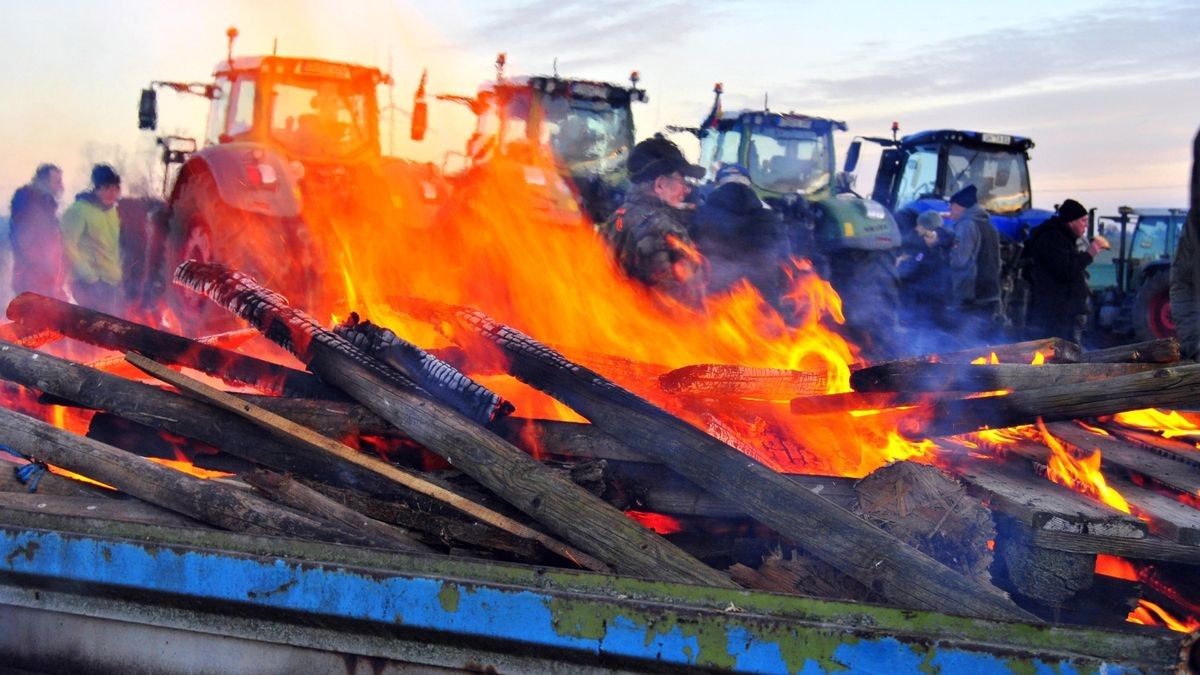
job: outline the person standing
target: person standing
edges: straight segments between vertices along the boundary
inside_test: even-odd
[[[688,162],[675,144],[659,135],[637,144],[630,154],[628,170],[632,184],[625,202],[615,213],[608,224],[605,235],[625,273],[657,292],[693,309],[701,309],[706,289],[705,261],[689,235],[685,215],[686,199],[690,191],[686,178],[700,178],[705,174],[703,169]]]
[[[57,298],[65,298],[63,287],[65,279],[63,260],[63,238],[57,211],[64,188],[61,168],[47,163],[38,166],[31,182],[17,190],[12,197],[10,215],[11,225],[9,235],[13,255],[12,290],[14,294],[30,291]]]
[[[1172,317],[1175,323],[1182,357],[1195,360],[1200,357],[1200,131],[1193,140],[1193,161],[1190,184],[1190,199],[1189,210],[1170,270],[1170,301]]]
[[[1024,252],[1031,289],[1027,328],[1032,338],[1057,337],[1080,343],[1087,320],[1090,291],[1088,286],[1086,269],[1104,244],[1100,239],[1089,242],[1084,238],[1088,223],[1088,211],[1076,200],[1067,199],[1060,206],[1056,214],[1033,230]]]
[[[978,204],[977,189],[974,185],[968,185],[950,197],[950,216],[953,222],[954,242],[949,254],[952,305],[961,315],[960,335],[969,343],[989,343],[1000,314],[1000,254],[999,233],[993,225],[987,212]]]
[[[921,213],[917,220],[914,233],[921,241],[921,247],[901,255],[897,260],[897,271],[902,283],[901,291],[903,314],[903,325],[921,334],[930,333],[942,334],[950,329],[946,322],[946,301],[950,287],[948,259],[953,242],[950,233],[944,228],[941,215],[937,211],[929,210]],[[935,348],[947,347],[948,343]]]
[[[121,193],[121,178],[111,166],[97,163],[91,171],[92,190],[78,194],[75,201],[62,215],[63,244],[68,265],[68,287],[77,302],[90,308],[118,314],[122,290],[122,270],[120,262],[120,222],[116,205]]]

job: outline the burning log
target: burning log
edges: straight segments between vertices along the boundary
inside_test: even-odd
[[[411,552],[422,552],[433,553],[431,549],[416,541],[410,533],[394,525],[389,525],[370,518],[296,481],[290,476],[263,470],[257,470],[244,475],[242,479],[271,499],[334,524],[340,525],[372,541],[373,546]]]
[[[347,532],[321,521],[278,506],[245,491],[192,477],[124,451],[63,430],[18,413],[0,407],[0,443],[43,461],[104,483],[140,499],[215,526],[232,531],[300,537],[354,545],[371,545],[368,540],[354,532]]]
[[[996,362],[1008,364],[1031,364],[1039,355],[1048,363],[1078,363],[1084,351],[1078,344],[1059,338],[1045,338],[1041,339],[1003,345],[997,345],[950,352],[942,352],[909,358],[877,363],[872,365],[880,365],[896,363],[926,363],[931,362],[953,364],[968,364],[982,357],[989,358],[991,354],[995,354]]]
[[[1052,386],[1004,395],[946,401],[922,408],[922,414],[913,416],[902,425],[902,432],[913,438],[956,435],[984,428],[1002,428],[1034,423],[1041,417],[1047,422],[1092,417],[1152,407],[1175,408],[1193,404],[1200,393],[1200,365],[1180,365],[1092,382]]]
[[[266,336],[294,353],[325,381],[336,386],[389,421],[430,450],[441,455],[489,489],[575,545],[625,573],[670,580],[731,586],[727,577],[706,566],[585,491],[537,463],[527,455],[448,407],[430,399],[410,381],[370,358],[299,311],[290,307],[282,296],[265,290],[250,278],[219,266],[187,261],[176,270],[176,281],[199,291],[262,330]]]
[[[715,397],[739,397],[772,400],[790,400],[798,396],[823,394],[828,391],[828,375],[822,372],[797,371],[722,364],[702,364],[682,367],[659,376],[658,383],[663,391],[678,395]]]
[[[1089,363],[1108,363],[1127,362],[1168,364],[1178,362],[1180,358],[1180,348],[1177,338],[1166,338],[1096,350],[1090,350],[1083,353],[1079,361]]]
[[[1101,451],[1102,467],[1113,467],[1144,476],[1163,486],[1183,494],[1200,495],[1200,457],[1196,457],[1197,463],[1182,462],[1113,436],[1093,433],[1073,423],[1062,422],[1046,425],[1049,432],[1077,455],[1082,456],[1096,450]],[[1190,454],[1196,454],[1193,449]]]
[[[7,323],[0,326],[0,340],[16,343],[31,349],[36,349],[61,339],[63,335],[55,331],[33,329],[19,323]]]
[[[11,301],[7,309],[7,317],[30,329],[51,330],[93,345],[122,352],[132,350],[171,364],[192,368],[227,381],[247,384],[267,393],[301,397],[334,399],[341,398],[341,393],[321,383],[311,374],[178,336],[103,313],[30,292],[24,292]]]
[[[956,573],[849,512],[811,492],[597,374],[570,361],[536,341],[473,310],[414,300],[404,309],[434,324],[452,326],[454,340],[477,339],[501,348],[510,360],[510,371],[515,377],[552,395],[589,419],[595,426],[743,509],[751,516],[899,605],[970,615],[1029,619],[1029,615],[1015,607],[1005,597]]]
[[[791,400],[790,409],[793,414],[803,415],[812,414],[826,414],[832,412],[844,412],[854,410],[876,410],[885,408],[910,406],[921,403],[930,403],[937,399],[946,398],[961,398],[967,392],[940,392],[936,395],[931,392],[862,392],[855,391],[843,393],[798,397]]]
[[[891,362],[865,368],[851,374],[850,384],[857,392],[880,392],[903,391],[940,392],[957,390],[971,392],[1010,390],[1018,391],[1096,381],[1143,372],[1157,368],[1155,364],[1133,364],[1119,363],[1026,365],[1022,364],[963,364]]]
[[[250,404],[136,354],[130,353],[126,357],[131,363],[151,375],[190,393],[201,397],[216,406],[240,416],[317,454],[328,454],[424,495],[431,497],[481,521],[521,537],[537,541],[549,550],[590,569],[601,571],[607,569],[604,564],[541,533],[491,510],[484,508],[441,486],[434,484],[415,475],[366,455],[286,419]]]

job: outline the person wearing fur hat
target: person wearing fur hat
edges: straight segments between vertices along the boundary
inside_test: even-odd
[[[974,185],[967,185],[950,198],[950,215],[954,240],[949,256],[952,303],[962,318],[960,336],[969,343],[988,343],[1000,314],[1000,250],[999,235],[988,214],[978,202],[977,189]]]
[[[1170,269],[1170,298],[1171,312],[1179,339],[1181,355],[1185,358],[1196,359],[1200,356],[1200,131],[1193,140],[1193,162],[1190,183],[1190,207]]]
[[[115,170],[107,164],[96,164],[91,171],[92,190],[78,194],[74,203],[62,215],[63,246],[68,266],[68,287],[78,304],[102,311],[118,313],[121,294],[122,271],[119,245],[120,223],[116,206],[121,192],[121,179]]]
[[[1028,262],[1026,269],[1032,287],[1026,324],[1031,338],[1058,337],[1079,343],[1087,321],[1090,294],[1086,269],[1103,246],[1103,241],[1099,239],[1090,242],[1084,237],[1088,224],[1088,212],[1077,200],[1067,199],[1060,205],[1056,214],[1034,229],[1022,253]]]

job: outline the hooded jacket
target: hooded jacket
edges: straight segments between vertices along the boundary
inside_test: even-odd
[[[1189,211],[1170,270],[1170,292],[1171,314],[1176,325],[1182,356],[1194,359],[1200,356],[1200,131],[1193,140],[1193,163],[1191,175]]]
[[[715,189],[697,211],[691,230],[693,240],[710,265],[710,292],[725,292],[741,279],[746,279],[757,288],[768,303],[778,307],[787,280],[782,267],[792,255],[788,238],[779,215],[765,206],[751,187],[732,181]]]
[[[114,286],[120,285],[122,278],[119,241],[120,227],[118,212],[115,206],[106,209],[93,192],[84,192],[77,195],[76,200],[62,215],[63,243],[71,280],[89,283],[101,282]]]
[[[991,223],[989,214],[978,203],[964,210],[954,225],[954,243],[949,255],[952,298],[955,305],[982,305],[1000,300],[1000,248],[998,231]]]
[[[32,291],[56,297],[62,295],[61,288],[64,281],[62,232],[57,214],[58,203],[53,195],[34,182],[18,189],[14,194],[11,203],[11,227],[9,235],[14,259],[12,286],[14,292]]]

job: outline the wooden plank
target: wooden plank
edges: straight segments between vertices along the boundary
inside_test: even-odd
[[[914,357],[883,362],[870,365],[880,365],[886,363],[911,363],[926,362],[968,364],[980,358],[989,358],[991,354],[996,354],[998,363],[1015,364],[1030,364],[1038,353],[1049,363],[1077,363],[1082,355],[1082,349],[1078,344],[1058,338],[1046,338],[1021,342],[955,351],[934,353]]]
[[[1072,422],[1059,422],[1047,424],[1047,429],[1067,447],[1082,455],[1094,450],[1100,450],[1103,467],[1119,467],[1127,471],[1136,473],[1151,479],[1166,487],[1187,494],[1200,495],[1200,453],[1197,453],[1197,464],[1185,463],[1129,442],[1117,436],[1093,433]]]
[[[1180,348],[1177,338],[1166,338],[1125,345],[1121,345],[1105,349],[1084,351],[1079,361],[1089,363],[1106,363],[1127,362],[1150,363],[1174,363],[1180,361]]]
[[[1134,429],[1114,422],[1106,422],[1099,425],[1116,437],[1163,457],[1195,467],[1200,468],[1200,452],[1194,444],[1177,439],[1169,439],[1151,431]]]
[[[207,528],[204,523],[143,501],[132,499],[112,499],[100,497],[77,497],[57,495],[0,492],[0,509],[8,509],[78,518],[96,519],[174,527]]]
[[[851,375],[850,382],[856,392],[906,391],[940,392],[956,390],[972,392],[1007,390],[1018,391],[1102,380],[1113,377],[1132,374],[1156,368],[1156,364],[1049,364],[1041,365],[999,364],[889,363],[858,370]]]
[[[950,459],[945,468],[966,483],[970,493],[984,500],[992,508],[1000,511],[1035,530],[1039,529],[1132,539],[1140,539],[1146,536],[1148,528],[1144,522],[1035,475],[1028,468],[995,459],[981,459],[966,456],[973,449],[958,441],[947,440],[939,443],[957,448],[962,455]]]
[[[315,452],[328,454],[377,474],[404,487],[433,498],[481,521],[516,535],[538,542],[551,551],[591,569],[599,571],[608,570],[605,564],[517,521],[479,505],[455,493],[407,471],[360,452],[293,422],[168,368],[135,353],[125,355],[132,364],[149,374],[252,422],[267,430]]]
[[[1144,560],[1154,560],[1192,565],[1200,565],[1200,547],[1175,543],[1152,535],[1140,540],[1117,537],[1109,537],[1060,531],[1038,530],[1034,532],[1032,541],[1034,545],[1049,549],[1081,553],[1100,553]]]

